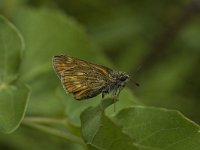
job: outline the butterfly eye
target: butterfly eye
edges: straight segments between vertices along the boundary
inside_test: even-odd
[[[126,81],[128,79],[128,75],[124,75],[120,77],[120,81]]]

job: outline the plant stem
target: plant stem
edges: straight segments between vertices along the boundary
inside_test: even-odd
[[[65,118],[56,118],[42,117],[26,117],[25,116],[24,121],[29,122],[41,123],[50,124],[58,124],[65,125],[67,121],[67,119]]]
[[[67,127],[67,129],[68,129],[74,134],[78,136],[80,136],[81,135],[80,130],[80,128],[71,124],[66,117],[58,118],[42,117],[25,117],[23,121],[31,122],[35,123],[44,124],[50,124],[48,125],[55,124],[59,124]]]
[[[34,117],[27,117],[29,118],[24,118],[24,120],[22,122],[23,124],[31,127],[42,131],[56,136],[59,137],[66,139],[68,141],[79,144],[80,145],[86,149],[86,146],[84,142],[81,137],[76,136],[73,134],[61,131],[62,130],[55,129],[51,127],[45,126],[47,125],[43,125],[40,123],[53,124],[51,123],[56,124],[66,125],[66,119],[62,119],[50,118]]]

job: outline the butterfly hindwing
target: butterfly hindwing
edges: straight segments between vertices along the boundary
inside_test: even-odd
[[[109,79],[109,75],[112,70],[106,67],[89,63],[85,61],[75,58],[67,56],[59,55],[61,56],[54,56],[53,59],[53,65],[54,69],[61,80],[65,90],[68,92],[73,94],[75,98],[79,100],[84,99],[90,98],[97,95],[102,92],[100,91]]]

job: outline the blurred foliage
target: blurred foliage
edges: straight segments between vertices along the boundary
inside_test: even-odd
[[[99,111],[99,106],[95,107],[86,109],[81,115],[82,129],[82,133],[86,143],[89,149],[96,150],[100,149],[125,150],[150,150],[154,149],[165,150],[194,150],[200,148],[199,141],[200,135],[199,130],[199,126],[189,121],[182,115],[179,112],[160,108],[156,108],[143,106],[137,106],[126,108],[121,111],[115,116],[111,120]],[[107,105],[108,101],[106,101],[105,106]]]
[[[51,64],[51,58],[53,55],[66,54],[104,65],[119,70],[126,71],[131,75],[131,79],[140,83],[140,88],[135,88],[131,80],[128,85],[129,89],[124,89],[120,96],[123,101],[118,101],[116,105],[116,112],[113,112],[113,107],[108,108],[107,115],[112,116],[127,106],[138,104],[175,109],[181,112],[196,123],[200,124],[200,107],[199,96],[200,82],[199,78],[200,74],[200,0],[157,1],[121,0],[66,0],[0,0],[0,12],[3,17],[0,22],[0,66],[7,65],[9,67],[0,68],[0,96],[5,100],[9,99],[11,104],[15,96],[20,100],[12,108],[8,110],[6,101],[1,100],[0,107],[2,113],[8,111],[14,113],[19,112],[11,123],[6,118],[14,117],[0,114],[0,120],[4,122],[3,126],[0,125],[0,130],[4,132],[12,132],[19,124],[26,109],[26,105],[29,95],[29,89],[25,84],[29,85],[32,92],[30,96],[26,114],[21,126],[13,133],[9,135],[0,134],[0,149],[42,149],[46,148],[51,149],[82,149],[83,141],[79,138],[81,133],[79,116],[83,110],[89,106],[93,106],[99,103],[100,96],[87,101],[75,102],[70,95],[66,95],[52,69]],[[38,132],[34,132],[32,128],[36,128],[40,131],[49,132],[56,137],[47,134]],[[69,139],[73,139],[77,144],[71,143]],[[8,53],[11,48],[14,53]],[[63,129],[63,125],[68,127]],[[61,141],[63,137],[66,141]]]

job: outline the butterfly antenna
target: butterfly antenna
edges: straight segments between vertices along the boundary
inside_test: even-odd
[[[137,67],[133,74],[137,73],[142,67],[141,65]],[[140,84],[131,79],[130,79],[138,88],[140,85]]]
[[[138,88],[140,85],[140,84],[131,79],[130,79]]]

